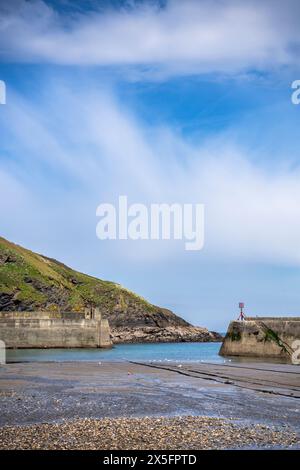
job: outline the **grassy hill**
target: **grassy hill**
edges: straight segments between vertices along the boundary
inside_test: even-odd
[[[0,237],[0,310],[55,310],[83,312],[85,306],[92,304],[100,307],[103,315],[107,317],[113,327],[130,327],[153,326],[162,328],[166,326],[188,326],[188,323],[168,310],[156,307],[132,292],[113,282],[104,281],[76,271],[55,260],[33,252]]]

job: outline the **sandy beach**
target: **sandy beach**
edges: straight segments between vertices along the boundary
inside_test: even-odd
[[[284,364],[245,363],[237,365],[155,363],[149,364],[125,362],[111,362],[95,363],[89,362],[39,363],[9,363],[1,367],[0,376],[0,448],[5,449],[19,448],[106,449],[174,449],[249,448],[300,448],[300,371],[298,367]]]

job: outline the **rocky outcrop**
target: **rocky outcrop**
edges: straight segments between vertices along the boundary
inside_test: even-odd
[[[218,333],[209,331],[205,328],[189,326],[168,326],[163,328],[157,327],[145,326],[130,328],[126,327],[120,328],[113,328],[111,331],[112,339],[113,343],[146,343],[169,342],[218,342],[222,341],[222,336]]]

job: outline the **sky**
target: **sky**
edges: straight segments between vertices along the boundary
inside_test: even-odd
[[[194,324],[221,331],[238,315],[238,301],[244,301],[248,315],[300,315],[300,106],[292,103],[292,82],[299,79],[300,31],[299,27],[300,7],[298,0],[249,0],[91,1],[0,0],[0,79],[6,83],[6,104],[0,106],[0,235],[28,248],[60,260],[80,271],[117,282],[138,293],[153,303],[170,309]],[[203,203],[205,207],[205,242],[202,251],[185,251],[182,241],[151,240],[99,240],[96,236],[96,207],[103,202],[117,204],[119,195],[127,195],[129,203]]]

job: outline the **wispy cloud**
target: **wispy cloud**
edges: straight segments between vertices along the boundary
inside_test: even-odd
[[[180,243],[150,242],[133,243],[127,242],[100,242],[95,235],[96,220],[95,211],[100,202],[116,202],[120,194],[127,194],[130,202],[197,202],[206,204],[206,243],[202,256],[206,259],[248,260],[273,264],[300,265],[300,170],[276,165],[271,170],[252,162],[250,151],[237,145],[233,138],[219,136],[216,144],[213,137],[204,143],[191,143],[167,125],[159,128],[148,126],[119,102],[112,92],[99,92],[86,89],[72,93],[57,83],[53,89],[45,82],[45,88],[52,98],[33,104],[13,94],[0,123],[2,131],[2,159],[1,188],[5,194],[5,201],[15,201],[12,210],[7,210],[7,204],[0,205],[1,217],[11,233],[16,233],[25,213],[27,222],[23,227],[22,235],[35,233],[41,244],[56,234],[62,247],[69,245],[68,253],[71,258],[80,246],[87,247],[84,255],[97,265],[99,261],[96,253],[106,256],[108,262],[117,258],[119,264],[134,260],[138,263],[185,256]],[[81,258],[78,252],[73,259]]]
[[[263,2],[256,0],[239,1],[235,0],[224,1],[218,0],[170,0],[163,6],[159,6],[158,2],[144,2],[117,9],[110,8],[100,9],[102,2],[94,4],[94,8],[86,11],[75,11],[71,14],[66,15],[58,11],[42,0],[14,0],[0,3],[0,60],[39,63],[114,66],[139,66],[148,77],[155,76],[221,72],[226,73],[239,73],[254,69],[262,71],[294,64],[299,54],[300,34],[298,21],[300,12],[300,6],[298,0],[267,0]]]

